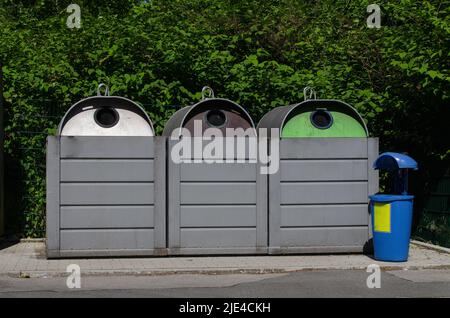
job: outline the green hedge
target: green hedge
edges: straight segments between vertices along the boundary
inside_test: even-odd
[[[442,136],[448,133],[450,62],[448,49],[450,45],[449,1],[377,1],[382,10],[382,29],[369,29],[366,25],[366,7],[372,1],[308,1],[288,0],[270,1],[196,0],[110,1],[106,3],[83,1],[2,1],[0,6],[0,58],[3,64],[6,107],[6,135],[8,210],[10,230],[32,237],[44,236],[45,225],[45,136],[54,131],[60,117],[71,104],[84,97],[93,95],[99,82],[108,83],[112,94],[125,96],[144,104],[159,133],[177,105],[187,105],[199,100],[202,86],[208,85],[214,88],[217,96],[229,98],[244,106],[257,122],[269,109],[303,100],[303,86],[315,86],[319,97],[341,99],[355,106],[366,120],[372,135],[381,137],[381,150],[407,151],[420,162],[421,170],[413,179],[412,191],[420,195],[449,162],[449,141]],[[70,2],[76,2],[82,7],[82,29],[68,29],[65,24],[68,14],[65,9]]]

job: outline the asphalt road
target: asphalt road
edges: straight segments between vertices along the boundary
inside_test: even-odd
[[[285,274],[247,274],[225,275],[173,275],[151,276],[101,276],[81,277],[81,289],[69,289],[66,284],[67,277],[35,278],[22,278],[6,276],[0,276],[0,297],[181,297],[185,298],[204,297],[339,297],[450,297],[450,270],[401,270],[381,272],[380,283],[380,288],[368,288],[366,282],[368,277],[371,273],[359,270],[322,270],[318,271],[307,271]]]

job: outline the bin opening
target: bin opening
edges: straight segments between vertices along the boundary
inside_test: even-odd
[[[331,114],[327,110],[323,109],[319,109],[311,113],[311,117],[310,119],[312,124],[317,128],[322,129],[326,129],[330,127],[333,123],[333,118]]]
[[[206,122],[212,127],[216,127],[218,128],[224,126],[226,123],[227,118],[224,112],[218,109],[214,109],[207,112],[206,117]]]
[[[116,110],[112,108],[104,107],[105,108],[100,108],[96,110],[94,114],[94,118],[97,124],[102,127],[105,128],[110,128],[114,126],[118,123],[119,119],[119,115],[117,111]]]

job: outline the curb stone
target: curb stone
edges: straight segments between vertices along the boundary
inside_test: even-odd
[[[242,269],[213,269],[209,270],[201,269],[196,270],[192,269],[185,270],[181,269],[177,270],[99,270],[86,271],[82,276],[154,276],[177,275],[225,275],[248,274],[286,274],[307,271],[342,270],[366,270],[367,266],[330,267],[322,266],[310,267],[288,269],[290,268]],[[60,271],[51,272],[45,271],[23,271],[19,272],[11,272],[2,274],[10,277],[26,279],[31,278],[49,278],[66,277],[70,274]],[[450,265],[404,265],[378,264],[383,271],[404,270],[421,270],[425,269],[442,270],[450,270]]]
[[[415,245],[425,248],[434,250],[439,252],[446,253],[450,254],[450,248],[448,248],[432,244],[419,241],[415,240],[411,240],[410,242]]]

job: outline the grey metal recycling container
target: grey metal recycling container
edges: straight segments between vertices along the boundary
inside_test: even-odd
[[[62,119],[56,136],[49,136],[47,140],[47,257],[146,255],[157,255],[164,254],[166,245],[165,204],[165,137],[155,137],[151,121],[140,106],[126,98],[114,96],[97,96],[84,99],[73,105]]]
[[[163,134],[168,137],[173,135],[175,139],[168,139],[168,180],[167,196],[168,208],[168,254],[222,254],[267,253],[267,179],[259,173],[259,163],[247,161],[239,163],[235,162],[210,163],[204,162],[174,162],[171,157],[172,150],[179,141],[177,137],[189,135],[195,138],[200,136],[206,127],[216,128],[224,132],[226,128],[243,128],[236,135],[245,136],[241,132],[247,129],[248,137],[256,139],[255,127],[251,118],[243,108],[230,100],[217,98],[207,98],[194,105],[182,108],[171,117],[165,127]],[[203,130],[193,131],[194,119],[202,124]],[[225,143],[228,138],[235,137],[226,137],[218,140]],[[183,133],[182,128],[186,129]]]
[[[361,117],[355,109],[342,101],[313,99],[295,105],[279,107],[274,109],[265,115],[258,124],[258,128],[278,128],[281,134],[279,148],[280,168],[277,173],[268,176],[269,210],[269,253],[297,253],[362,252],[371,237],[371,231],[368,207],[368,196],[378,191],[378,173],[371,168],[371,163],[378,157],[378,138],[368,138],[367,128]]]

